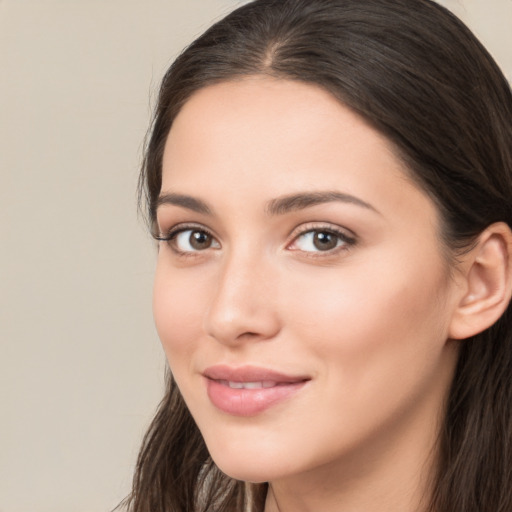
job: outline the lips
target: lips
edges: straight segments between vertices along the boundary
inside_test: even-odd
[[[258,367],[250,366],[235,368],[223,365],[206,368],[203,374],[205,378],[208,397],[214,406],[228,414],[236,416],[253,416],[261,413],[273,406],[289,398],[303,388],[310,378],[306,376],[293,376]]]

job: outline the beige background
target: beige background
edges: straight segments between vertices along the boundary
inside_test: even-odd
[[[0,0],[0,497],[0,512],[107,512],[128,492],[138,445],[161,394],[164,360],[151,319],[151,286],[153,266],[153,246],[136,214],[135,193],[140,149],[159,80],[173,55],[211,22],[240,2],[230,0]],[[512,70],[512,0],[444,0],[445,4],[465,19],[493,53],[510,79]]]

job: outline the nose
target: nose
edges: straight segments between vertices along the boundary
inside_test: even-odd
[[[218,277],[217,286],[206,314],[204,327],[207,334],[221,343],[227,345],[237,345],[252,341],[260,341],[269,340],[276,336],[280,329],[279,315],[276,307],[277,289],[277,281],[276,276],[269,263],[265,263],[262,258],[249,255],[238,255],[233,254],[223,264]]]

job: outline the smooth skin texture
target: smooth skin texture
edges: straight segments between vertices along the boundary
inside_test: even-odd
[[[265,511],[417,512],[428,487],[429,472],[435,465],[435,439],[458,353],[458,343],[449,338],[469,288],[469,264],[454,273],[439,237],[439,221],[433,202],[411,181],[386,139],[325,91],[313,85],[264,77],[252,77],[203,88],[186,103],[170,130],[163,159],[162,203],[157,210],[158,235],[171,240],[160,241],[154,291],[154,317],[173,375],[217,465],[227,474],[240,480],[271,483]],[[203,370],[219,363],[235,368],[250,364],[291,375],[305,375],[310,380],[296,394],[256,415],[240,417],[218,410],[208,398]],[[315,199],[286,201],[290,196],[316,193]]]

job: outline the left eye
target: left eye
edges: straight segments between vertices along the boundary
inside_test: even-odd
[[[307,252],[324,252],[329,251],[348,243],[348,242],[344,236],[329,230],[312,230],[299,235],[294,241],[291,248]]]

